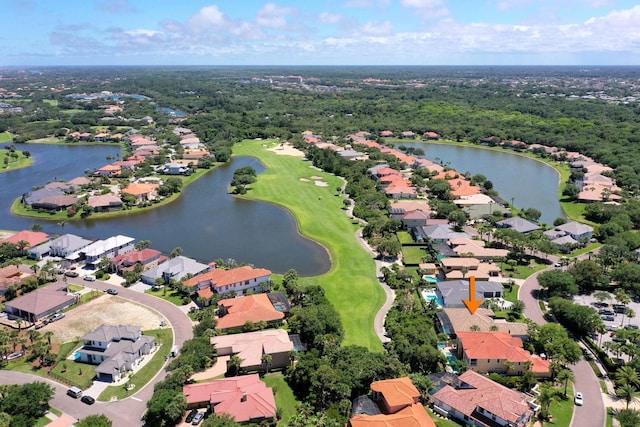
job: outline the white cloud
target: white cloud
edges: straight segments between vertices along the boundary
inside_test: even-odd
[[[329,12],[321,12],[318,17],[320,22],[324,24],[336,24],[340,23],[343,19],[342,15],[333,14]]]
[[[201,9],[189,19],[189,25],[193,30],[198,32],[203,31],[207,31],[214,29],[225,28],[229,26],[230,22],[226,15],[221,11],[217,5],[211,5],[213,6],[208,6]]]
[[[446,6],[444,0],[401,0],[401,5],[406,8],[413,8],[418,15],[427,18],[432,19],[445,17],[449,15],[449,11]]]
[[[287,28],[287,15],[293,14],[293,9],[278,6],[273,3],[267,3],[259,10],[256,19],[256,23],[260,26],[269,28],[282,29]]]
[[[351,30],[350,33],[353,37],[370,37],[391,36],[393,33],[393,27],[391,23],[387,21],[382,22],[368,22],[361,26],[357,28]]]

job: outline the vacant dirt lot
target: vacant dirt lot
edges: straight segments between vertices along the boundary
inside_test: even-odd
[[[139,326],[142,330],[153,329],[158,329],[164,317],[160,314],[143,306],[136,304],[115,296],[104,295],[92,301],[67,312],[66,317],[56,322],[50,324],[41,329],[40,332],[53,331],[55,340],[62,343],[72,341],[75,337],[79,338],[102,324],[119,325],[130,325]]]

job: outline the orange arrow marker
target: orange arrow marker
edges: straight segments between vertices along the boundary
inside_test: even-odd
[[[484,299],[476,299],[475,284],[475,276],[471,276],[469,284],[469,300],[464,299],[463,301],[466,306],[472,315],[473,315],[482,303]]]

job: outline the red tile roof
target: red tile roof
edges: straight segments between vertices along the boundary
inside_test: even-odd
[[[2,239],[2,243],[9,243],[16,244],[23,240],[29,243],[29,247],[36,246],[49,240],[49,236],[47,233],[27,230],[23,230],[3,240]]]
[[[393,407],[404,405],[411,405],[417,402],[420,396],[420,393],[412,382],[409,377],[398,378],[372,382],[371,384],[371,388],[374,392],[378,392],[382,394],[388,406]]]
[[[227,414],[233,416],[236,422],[274,418],[276,414],[276,406],[272,387],[267,387],[260,379],[258,373],[244,376],[213,380],[207,383],[184,385],[183,390],[189,404],[195,404],[203,402],[210,402],[216,414]]]
[[[211,286],[215,287],[219,289],[226,286],[271,275],[271,271],[266,269],[258,268],[257,269],[250,266],[244,266],[228,270],[215,269],[205,273],[197,275],[183,282],[184,286],[191,288],[205,282],[210,282]],[[198,293],[206,299],[212,295],[212,290],[203,289]]]
[[[366,414],[357,415],[349,420],[350,427],[437,427],[431,419],[423,406],[418,403],[407,407],[393,414],[365,415]]]
[[[121,192],[130,194],[135,195],[139,195],[151,193],[156,191],[160,184],[146,183],[132,183],[125,188],[121,190]]]
[[[279,320],[284,318],[284,314],[276,310],[266,294],[256,294],[235,298],[225,299],[218,302],[218,306],[226,308],[228,313],[218,319],[216,329],[225,329],[243,326],[246,322],[250,321],[256,323],[260,321],[266,321],[266,322]]]

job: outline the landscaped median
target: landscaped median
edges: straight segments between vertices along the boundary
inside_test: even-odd
[[[295,217],[301,233],[325,246],[331,255],[332,269],[323,275],[303,279],[304,283],[320,284],[325,290],[327,296],[340,314],[345,333],[345,344],[361,345],[375,351],[382,351],[382,345],[374,330],[374,317],[386,298],[377,280],[374,261],[360,244],[355,235],[358,226],[353,224],[343,209],[343,197],[335,190],[343,185],[343,181],[337,177],[318,170],[309,162],[299,157],[278,154],[267,149],[278,146],[279,140],[246,140],[233,146],[234,155],[251,156],[258,158],[266,167],[245,197],[278,204],[290,210]],[[314,183],[313,176],[319,176],[328,185],[320,186]]]

